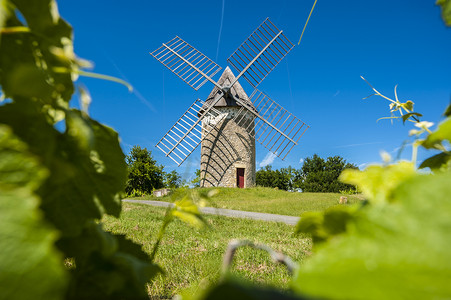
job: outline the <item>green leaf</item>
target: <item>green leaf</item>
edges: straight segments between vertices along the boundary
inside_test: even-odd
[[[143,287],[148,281],[159,273],[161,269],[151,261],[147,253],[144,252],[140,246],[127,239],[122,235],[115,235],[111,233],[103,231],[102,226],[93,222],[87,225],[79,236],[64,238],[58,241],[58,246],[65,251],[69,257],[74,257],[76,268],[72,270],[71,287],[68,294],[70,299],[83,299],[87,298],[94,299],[117,298],[122,297],[126,299],[143,299],[147,296]]]
[[[174,202],[174,208],[170,209],[169,216],[177,218],[186,223],[194,227],[201,228],[206,225],[205,219],[203,219],[197,206],[188,195],[180,200]]]
[[[451,115],[451,103],[446,109],[443,115],[444,116],[446,117],[450,117]]]
[[[327,235],[322,226],[324,219],[323,214],[319,212],[306,212],[302,214],[300,219],[296,226],[295,230],[295,234],[304,233],[310,234],[312,238],[314,243],[321,242],[327,240]]]
[[[337,235],[344,233],[346,230],[348,221],[352,220],[356,208],[344,206],[335,206],[326,210],[324,213],[320,212],[306,212],[302,214],[300,220],[296,226],[295,233],[306,233],[311,235],[314,243],[324,242]]]
[[[451,26],[451,0],[437,0],[436,4],[441,6],[442,10],[442,18],[447,26]]]
[[[415,117],[422,117],[422,114],[414,112],[410,113],[409,113],[402,116],[403,122],[404,123],[411,117],[413,117],[415,120]]]
[[[343,182],[357,185],[367,199],[372,202],[377,203],[381,203],[390,200],[390,196],[396,189],[399,184],[411,177],[415,176],[415,169],[412,163],[404,161],[399,163],[385,166],[375,165],[369,166],[363,171],[347,169],[343,171],[339,178]]]
[[[298,296],[288,292],[282,292],[273,288],[269,287],[264,287],[252,285],[247,283],[242,280],[231,278],[227,278],[211,288],[203,295],[199,299],[209,300],[211,299],[218,300],[225,299],[223,300],[236,299],[261,300],[269,299],[291,300],[310,299],[312,298]]]
[[[451,119],[449,116],[446,120],[439,124],[437,129],[432,134],[428,135],[421,145],[427,149],[436,148],[441,148],[440,146],[443,140],[445,140],[449,142],[451,142]]]
[[[413,101],[409,100],[408,100],[404,103],[400,105],[404,108],[404,109],[409,111],[413,110],[414,105]]]
[[[294,289],[302,294],[322,298],[347,299],[446,299],[451,295],[451,287],[448,282],[451,276],[451,203],[449,196],[451,192],[451,173],[435,175],[418,175],[400,184],[393,193],[393,202],[382,205],[368,205],[359,210],[353,222],[349,223],[347,233],[336,237],[333,241],[325,245],[300,268],[295,280]]]
[[[41,200],[33,193],[47,176],[48,172],[41,166],[36,158],[29,153],[26,145],[13,135],[11,130],[6,126],[0,124],[0,218],[1,222],[0,231],[0,281],[1,285],[0,294],[0,299],[61,299],[65,292],[67,276],[63,266],[61,254],[54,248],[54,242],[58,237],[57,231],[48,225],[43,219],[41,212],[38,207]]]
[[[451,154],[442,152],[429,158],[422,162],[420,166],[419,167],[420,169],[429,167],[432,170],[437,170],[442,168],[450,170],[451,166],[449,164],[451,161]]]
[[[64,135],[60,137],[60,141],[66,142],[59,151],[55,153],[55,160],[50,169],[52,173],[49,179],[40,191],[43,199],[43,207],[50,219],[63,229],[64,234],[71,235],[78,235],[87,220],[91,218],[100,218],[103,213],[119,216],[121,205],[121,195],[125,187],[126,171],[125,157],[120,147],[117,132],[83,115],[78,111],[72,110],[68,115],[70,116],[66,124],[67,129]]]
[[[15,134],[29,143],[30,151],[42,158],[42,162],[50,172],[49,178],[42,185],[38,192],[42,200],[42,208],[47,218],[60,229],[64,235],[78,235],[84,226],[85,222],[92,218],[100,218],[104,212],[118,217],[121,207],[120,196],[125,187],[126,171],[125,157],[120,147],[117,133],[112,129],[93,120],[76,110],[66,111],[66,133],[60,133],[51,125],[45,115],[40,113],[38,105],[21,103],[11,103],[0,107],[0,118],[2,122],[11,126]]]

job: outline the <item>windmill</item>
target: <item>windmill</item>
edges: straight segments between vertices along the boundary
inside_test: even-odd
[[[201,143],[201,186],[251,187],[255,185],[255,139],[283,161],[309,127],[296,117],[256,88],[276,66],[291,50],[294,46],[283,33],[267,18],[237,49],[226,61],[238,72],[236,78],[228,66],[217,82],[213,78],[222,68],[192,46],[177,36],[154,51],[150,54],[189,85],[196,90],[209,81],[215,86],[205,101],[198,99],[192,104],[155,146],[180,166]],[[241,77],[245,78],[255,89],[249,98],[238,81]]]

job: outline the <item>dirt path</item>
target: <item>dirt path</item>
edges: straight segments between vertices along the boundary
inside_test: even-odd
[[[222,216],[240,218],[247,218],[257,220],[280,222],[285,223],[289,225],[295,225],[299,221],[299,217],[288,216],[282,215],[263,213],[243,211],[227,209],[208,207],[200,208],[201,212],[205,214],[221,215]],[[137,203],[145,204],[154,206],[165,207],[172,206],[173,204],[168,202],[145,200],[139,200],[123,199],[122,201],[126,202]]]

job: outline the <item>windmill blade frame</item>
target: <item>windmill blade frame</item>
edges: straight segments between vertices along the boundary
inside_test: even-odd
[[[237,81],[242,75],[255,89],[286,55],[292,50],[295,45],[284,35],[282,30],[279,30],[267,17],[264,22],[243,42],[227,60],[229,64],[233,66],[240,73],[236,78]]]
[[[226,105],[241,106],[236,114],[232,117],[235,123],[243,127],[250,136],[283,160],[298,142],[309,126],[293,115],[266,95],[256,89],[249,98],[241,99],[233,88],[240,78],[244,77],[254,88],[258,86],[292,49],[294,45],[267,17],[236,50],[227,60],[240,74],[227,83],[213,80],[213,76],[221,70],[220,66],[189,44],[177,36],[150,53],[156,59],[196,91],[208,81],[214,84],[218,89],[213,97],[204,101],[197,99],[161,139],[156,146],[180,166],[198,146],[227,116],[214,107],[221,99],[225,99]]]
[[[222,69],[219,65],[192,46],[177,36],[152,52],[150,52],[151,55],[194,89],[197,90],[207,82],[207,80],[216,85],[218,84],[211,78]]]
[[[250,98],[256,110],[256,111],[238,99],[242,107],[239,112],[235,115],[234,120],[237,124],[244,125],[248,110],[254,115],[254,122],[250,123],[246,128],[247,132],[266,148],[283,160],[284,160],[289,153],[303,135],[309,126],[296,117],[259,90],[255,89]]]
[[[205,102],[197,98],[193,103],[170,129],[160,140],[156,145],[165,155],[173,160],[179,167],[198,146],[207,135],[216,127],[211,125],[219,123],[226,117],[213,107],[217,102],[212,103],[208,108],[203,108]],[[208,118],[214,122],[203,122],[203,120]]]

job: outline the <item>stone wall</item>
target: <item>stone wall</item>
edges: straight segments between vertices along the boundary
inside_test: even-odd
[[[237,168],[245,168],[245,187],[251,187],[255,186],[255,174],[256,170],[255,161],[255,140],[248,132],[245,128],[253,128],[254,121],[249,112],[244,115],[244,118],[238,118],[238,124],[233,118],[238,114],[240,107],[217,107],[221,114],[226,116],[222,122],[216,123],[220,118],[202,120],[212,125],[216,125],[214,129],[205,137],[201,144],[201,178],[200,187],[207,187],[215,186],[224,187],[237,187]],[[206,131],[201,134],[205,135]]]

